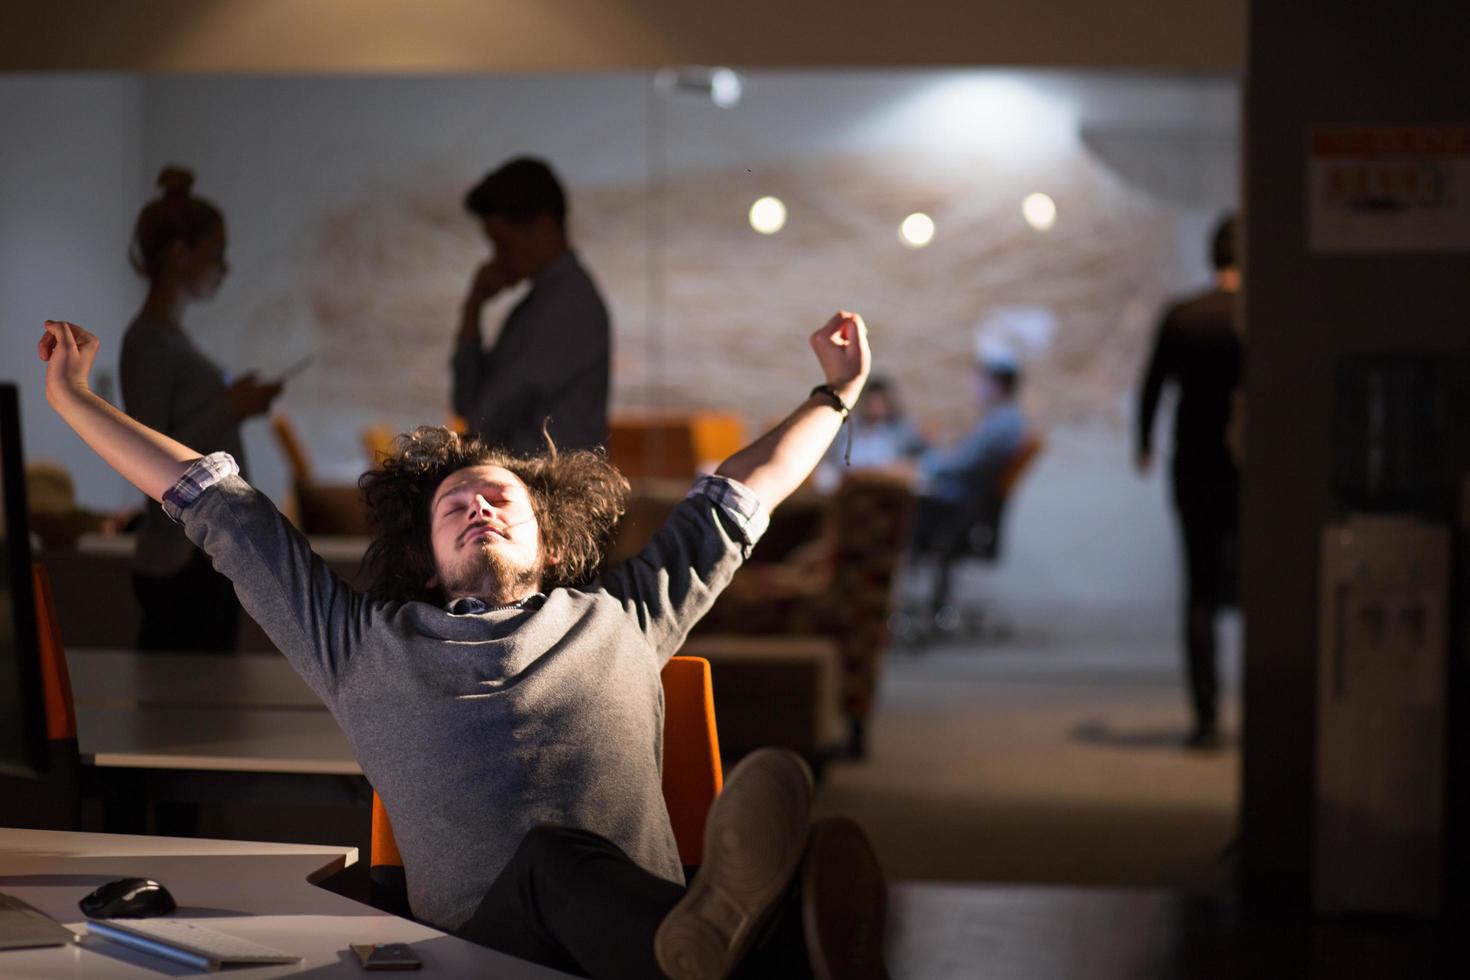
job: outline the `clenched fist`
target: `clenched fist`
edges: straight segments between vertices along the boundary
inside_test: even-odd
[[[824,373],[826,381],[850,408],[855,403],[870,372],[871,356],[865,323],[859,314],[840,310],[810,336],[810,342]]]

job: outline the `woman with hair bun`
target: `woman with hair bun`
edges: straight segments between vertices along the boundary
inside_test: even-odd
[[[173,166],[163,168],[157,181],[162,193],[144,207],[137,220],[130,249],[131,264],[150,284],[142,307],[125,332],[119,373],[125,408],[137,421],[206,452],[227,451],[244,465],[240,422],[265,412],[283,387],[278,383],[261,383],[252,371],[229,383],[223,370],[198,349],[182,328],[181,316],[188,304],[214,296],[226,274],[224,217],[215,205],[191,193],[194,177],[189,171]],[[147,650],[234,650],[240,609],[229,581],[215,571],[204,553],[195,548],[155,502],[149,501],[140,528],[133,563],[134,591],[143,612],[137,647]]]

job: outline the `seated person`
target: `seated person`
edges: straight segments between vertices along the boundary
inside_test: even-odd
[[[813,481],[818,490],[825,493],[835,490],[847,468],[882,470],[913,461],[926,450],[927,444],[911,421],[903,414],[891,384],[885,377],[876,376],[869,379],[848,421],[848,432],[839,434],[814,474]]]
[[[1014,360],[993,357],[977,363],[980,417],[968,433],[952,446],[928,450],[919,460],[917,470],[918,483],[912,548],[917,553],[938,555],[942,561],[963,552],[968,545],[968,534],[973,524],[998,515],[1002,495],[999,482],[1006,468],[1024,442],[1028,424],[1016,400],[1021,376]],[[947,600],[947,583],[934,591],[933,605],[936,612]]]
[[[49,320],[39,343],[49,404],[110,466],[164,507],[234,586],[244,606],[332,712],[393,818],[414,914],[447,932],[473,927],[481,904],[517,906],[535,926],[546,960],[599,975],[648,974],[663,909],[675,922],[658,940],[659,963],[675,976],[719,976],[734,968],[783,899],[806,844],[806,812],[789,759],[768,755],[725,810],[729,824],[710,844],[731,851],[705,864],[725,869],[670,910],[664,900],[684,886],[682,868],[661,791],[662,695],[659,671],[736,571],[776,507],[810,474],[867,378],[870,356],[863,322],[840,312],[809,338],[826,380],[783,422],[701,479],[641,554],[594,579],[629,488],[600,452],[578,451],[518,458],[442,429],[423,427],[400,439],[398,452],[361,480],[379,532],[366,558],[375,578],[366,596],[338,579],[266,497],[244,482],[227,453],[202,454],[129,418],[88,389],[99,341],[77,325]],[[613,880],[599,895],[562,901],[499,879],[555,865],[565,847],[538,849],[508,870],[513,854],[550,824],[597,842],[600,855],[662,894],[651,904],[628,894],[627,876],[555,874],[547,886],[558,893]],[[597,930],[590,950],[559,925],[556,909],[589,906],[626,927]],[[770,868],[780,887],[743,888],[742,872]],[[787,833],[762,832],[774,818]]]

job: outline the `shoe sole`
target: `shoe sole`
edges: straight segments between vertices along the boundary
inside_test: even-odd
[[[661,968],[673,980],[718,980],[728,977],[744,956],[795,877],[805,846],[814,787],[810,770],[798,756],[786,750],[762,749],[750,754],[736,766],[710,810],[705,829],[703,863],[688,892],[663,920],[655,936],[655,953]]]
[[[880,865],[868,839],[856,823],[843,817],[818,821],[811,830],[801,874],[803,928],[811,970],[817,980],[885,980],[888,976],[882,955],[887,905],[887,887]]]

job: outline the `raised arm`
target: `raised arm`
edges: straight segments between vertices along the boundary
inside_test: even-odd
[[[38,345],[39,358],[46,363],[46,396],[49,404],[82,439],[122,476],[153,499],[161,501],[165,492],[172,488],[201,454],[129,417],[90,390],[88,380],[98,349],[98,338],[79,326],[63,321],[47,321]]]
[[[208,555],[215,568],[231,580],[244,607],[319,696],[330,702],[341,669],[370,625],[375,610],[339,580],[268,500],[235,475],[233,461],[219,453],[219,468],[203,464],[203,479],[195,466],[200,454],[121,413],[89,390],[86,379],[97,352],[97,338],[74,324],[48,321],[39,345],[40,358],[47,363],[47,399],[68,424],[113,468],[157,501],[176,488],[171,500],[190,540]]]
[[[725,461],[714,476],[703,478],[638,555],[611,570],[602,580],[602,589],[619,600],[645,633],[662,663],[679,648],[691,627],[703,616],[726,586],[767,525],[767,512],[788,496],[814,468],[841,425],[842,414],[829,397],[812,396],[776,428]],[[861,317],[841,311],[810,338],[827,381],[845,405],[855,401],[868,374],[870,355]]]
[[[828,396],[814,393],[776,427],[723,462],[715,473],[742,483],[755,493],[767,510],[774,509],[801,484],[821,460],[843,423],[844,414]],[[847,408],[854,404],[868,376],[872,360],[865,325],[859,314],[839,310],[830,320],[810,336],[810,342],[825,375],[826,383]]]

